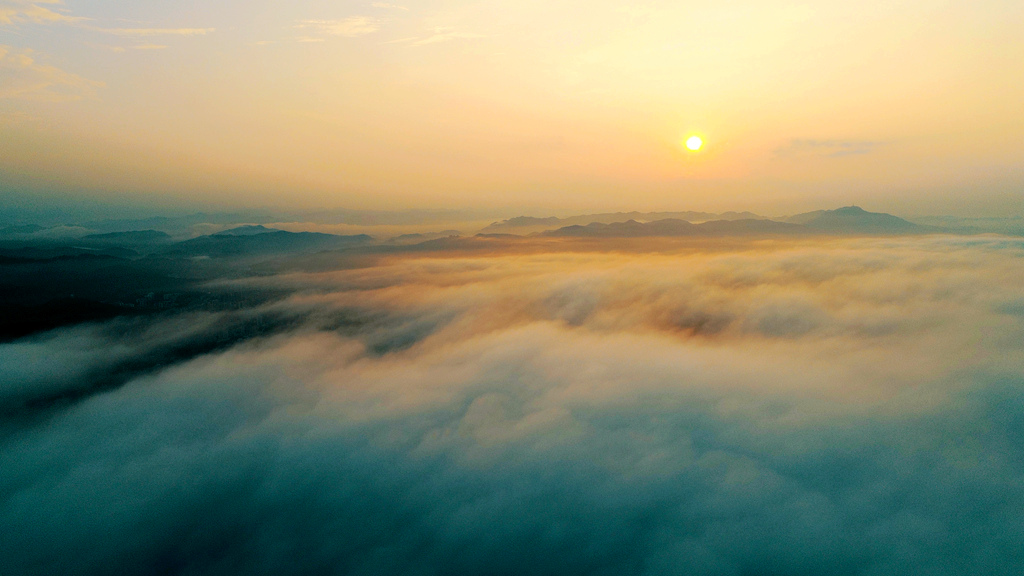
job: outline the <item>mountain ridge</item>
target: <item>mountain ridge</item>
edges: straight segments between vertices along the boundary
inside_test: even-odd
[[[584,226],[594,222],[606,224],[618,223],[630,221],[647,222],[670,219],[692,222],[700,222],[716,220],[734,220],[749,219],[762,220],[767,218],[750,212],[725,212],[720,214],[694,211],[670,212],[642,212],[633,211],[629,212],[598,213],[564,217],[543,217],[519,216],[492,223],[479,232],[487,234],[496,233],[506,233],[525,234],[576,225]]]
[[[940,228],[918,225],[891,214],[867,211],[855,205],[851,205],[831,210],[820,210],[796,215],[786,218],[785,222],[802,225],[816,231],[843,234],[897,234],[939,232]]]
[[[716,220],[696,224],[680,219],[665,219],[651,222],[640,222],[632,220],[607,224],[596,222],[584,226],[574,225],[544,232],[539,236],[550,237],[646,237],[665,236],[680,237],[691,236],[696,237],[795,234],[806,234],[811,232],[801,225],[765,220],[744,219],[740,220]]]

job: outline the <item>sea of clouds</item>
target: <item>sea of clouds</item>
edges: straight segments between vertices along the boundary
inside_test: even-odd
[[[1020,574],[1024,554],[1024,240],[933,236],[912,238],[678,243],[643,249],[550,242],[526,250],[456,251],[385,256],[371,265],[323,272],[291,272],[232,281],[239,289],[272,288],[288,297],[242,310],[172,314],[63,329],[0,347],[0,574],[335,574],[372,575],[522,574],[758,575]]]

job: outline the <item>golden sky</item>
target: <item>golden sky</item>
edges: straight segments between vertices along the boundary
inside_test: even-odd
[[[0,0],[0,194],[198,205],[383,208],[517,207],[558,210],[629,209],[747,209],[775,214],[852,203],[903,213],[1021,213],[1024,187],[1024,3],[1005,0],[814,2],[653,2],[496,0],[407,2],[241,1]],[[682,145],[694,133],[704,138],[705,148],[693,154]]]

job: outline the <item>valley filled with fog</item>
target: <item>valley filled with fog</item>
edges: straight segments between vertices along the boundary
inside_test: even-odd
[[[657,230],[612,222],[556,234],[448,236],[399,242],[243,228],[182,240],[138,234],[114,246],[76,242],[8,245],[3,268],[10,310],[28,310],[26,324],[10,324],[0,351],[0,546],[10,573],[493,574],[781,574],[1018,573],[1024,529],[1019,513],[1024,500],[1024,241],[1016,236],[956,235],[927,229],[897,234],[752,229],[659,222]]]

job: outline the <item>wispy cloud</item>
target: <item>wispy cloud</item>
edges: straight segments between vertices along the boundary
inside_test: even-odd
[[[129,50],[160,50],[169,48],[169,45],[159,44],[142,44],[126,46],[89,43],[85,43],[89,46],[117,53],[123,53]]]
[[[45,7],[44,5],[62,5],[62,0],[37,0],[33,1],[21,0],[0,0],[0,25],[10,25],[25,22],[31,22],[40,24],[62,22],[71,22],[83,20],[83,18],[69,16]]]
[[[295,27],[301,29],[309,30],[327,35],[347,37],[356,37],[374,33],[380,29],[379,22],[373,18],[362,16],[355,16],[347,18],[334,20],[307,20],[299,21]]]
[[[407,44],[411,46],[420,46],[457,40],[462,40],[477,39],[485,37],[481,34],[465,32],[459,32],[450,27],[435,27],[432,35],[420,37],[413,37],[394,40],[387,43],[403,44]]]
[[[21,111],[13,111],[9,112],[0,113],[0,125],[19,125],[40,122],[42,119],[38,116]]]
[[[99,31],[119,36],[130,37],[176,36],[197,36],[206,35],[215,32],[216,28],[115,28],[111,29],[98,29]]]
[[[0,98],[59,102],[78,100],[95,94],[96,88],[103,87],[103,83],[90,80],[49,65],[38,63],[32,50],[17,50],[8,46],[0,46]]]
[[[776,156],[812,155],[830,157],[838,157],[867,154],[875,150],[883,142],[863,140],[820,139],[793,139],[789,144],[776,149]]]
[[[376,8],[397,10],[408,11],[409,9],[408,7],[382,2],[374,2],[370,5]]]
[[[52,23],[76,23],[90,19],[70,16],[43,6],[63,5],[62,0],[0,0],[0,25],[12,25],[24,22],[30,22],[39,24]],[[128,38],[139,38],[169,36],[201,36],[215,32],[215,28],[172,28],[150,27],[124,28],[105,28],[83,24],[82,27],[90,31]],[[123,51],[127,49],[148,50],[168,48],[164,45],[154,44],[143,44],[130,47],[106,47],[115,51]]]

